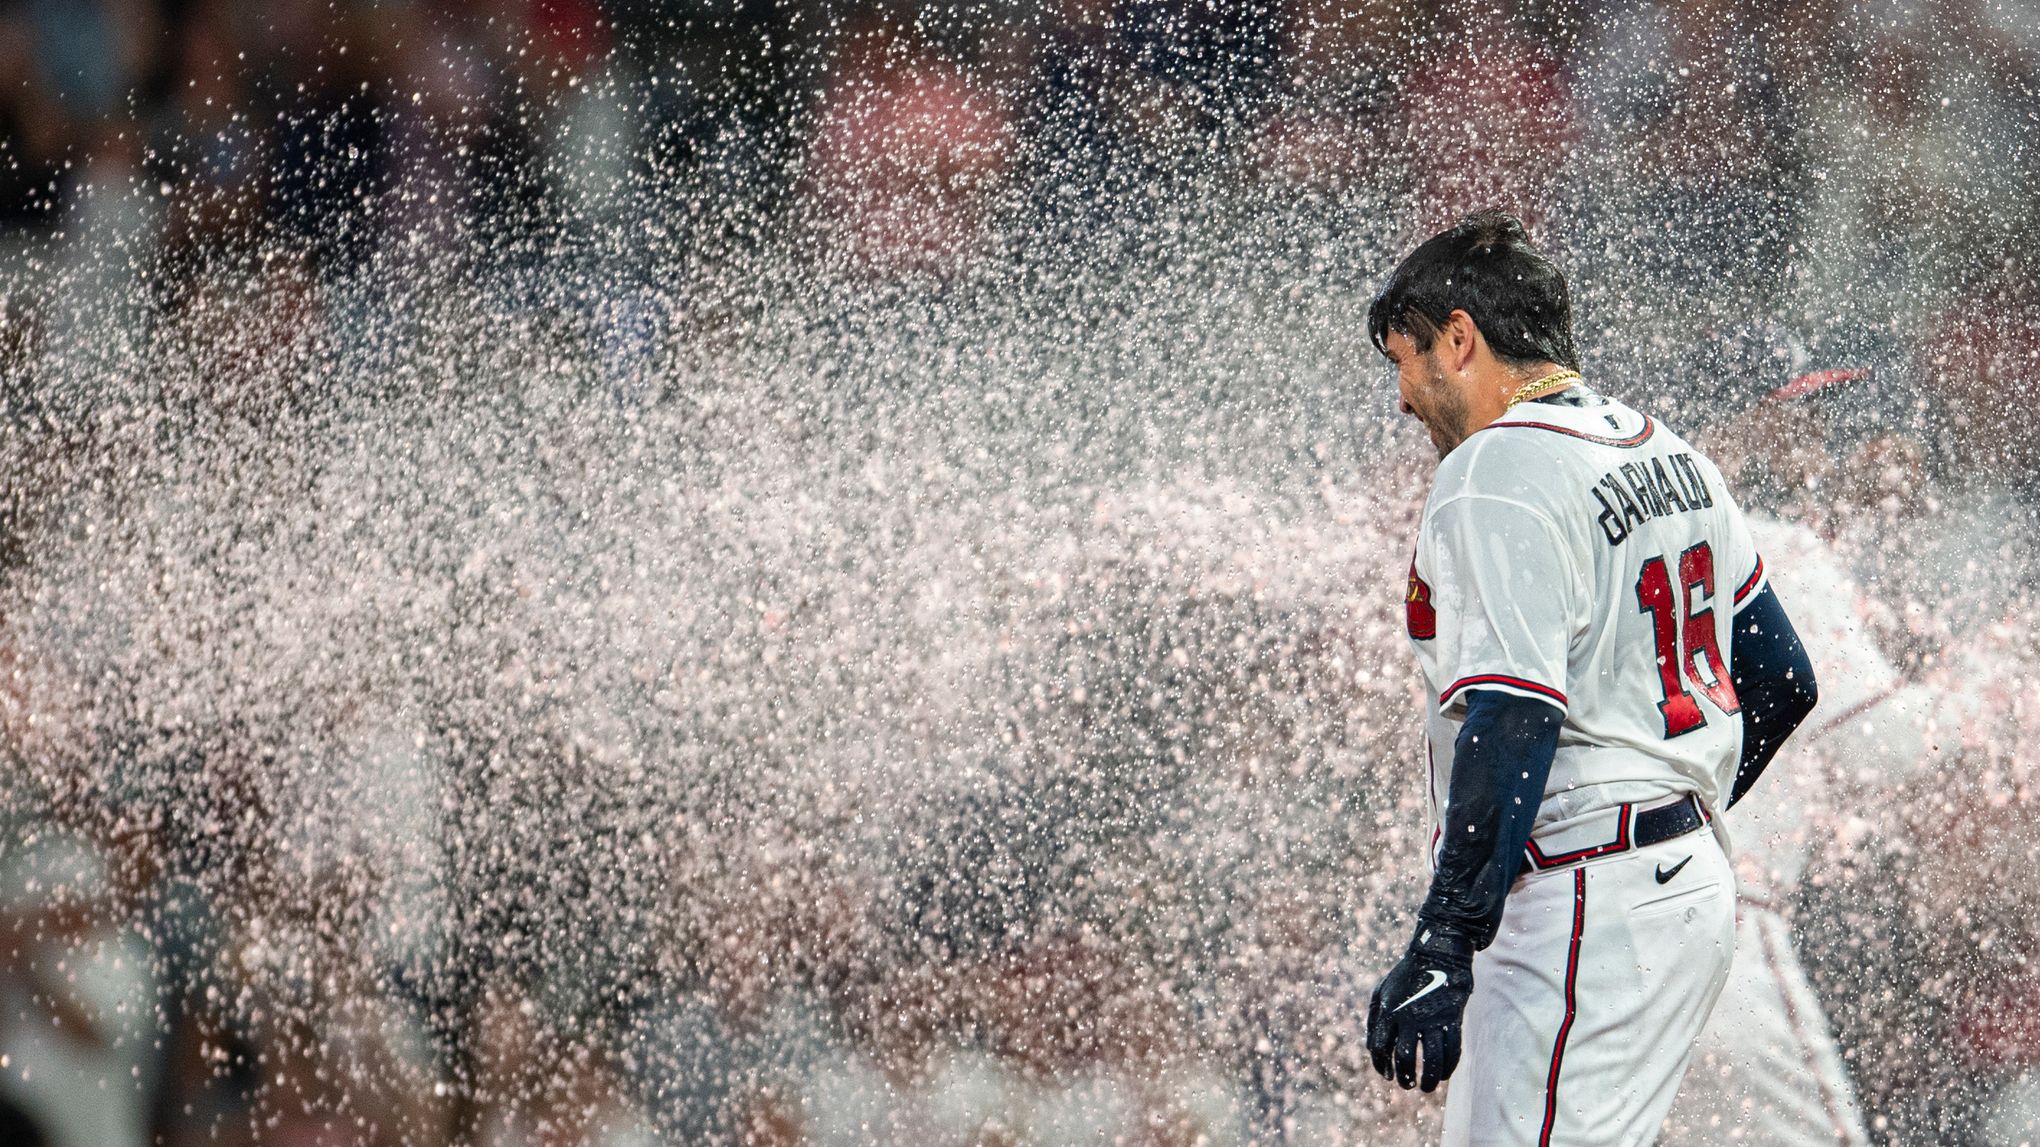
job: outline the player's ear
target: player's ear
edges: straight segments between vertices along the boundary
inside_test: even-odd
[[[1477,326],[1468,312],[1462,309],[1453,309],[1442,324],[1438,340],[1446,368],[1456,371],[1465,369],[1470,363],[1483,341]]]

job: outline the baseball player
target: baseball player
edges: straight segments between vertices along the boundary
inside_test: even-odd
[[[1749,1147],[1853,1147],[1871,1142],[1831,1027],[1799,959],[1783,907],[1794,895],[1820,831],[1804,810],[1822,807],[1832,773],[1810,758],[1781,771],[1777,792],[1732,812],[1740,904],[1734,966],[1668,1124],[1667,1144],[1719,1143],[1729,1132]],[[1821,667],[1821,698],[1799,743],[1806,751],[1846,765],[1857,784],[1891,785],[1924,766],[1951,764],[1961,729],[1976,717],[1970,700],[1907,675],[1871,638],[1876,606],[1834,546],[1812,527],[1785,517],[1753,510],[1749,517],[1753,535],[1772,562],[1773,588],[1792,609],[1811,659]],[[1729,429],[1741,449],[1787,489],[1819,488],[1829,512],[1876,500],[1884,491],[1854,488],[1836,474],[1877,470],[1870,460],[1898,451],[1889,429],[1896,403],[1877,393],[1877,378],[1867,359],[1809,359],[1789,353],[1787,377]]]
[[[1734,881],[1717,812],[1741,798],[1816,699],[1811,667],[1767,580],[1746,525],[1715,465],[1657,420],[1587,388],[1577,371],[1567,282],[1508,215],[1484,211],[1425,242],[1401,262],[1369,309],[1370,335],[1398,371],[1401,409],[1424,424],[1442,458],[1422,519],[1406,597],[1406,622],[1426,683],[1433,878],[1405,955],[1375,989],[1367,1042],[1376,1068],[1405,1087],[1447,1080],[1445,1144],[1647,1144],[1655,1138],[1726,975],[1734,943]]]

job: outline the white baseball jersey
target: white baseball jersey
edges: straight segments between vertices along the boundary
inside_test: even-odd
[[[1467,692],[1487,688],[1548,701],[1566,714],[1534,831],[1598,809],[1692,793],[1717,811],[1730,791],[1741,747],[1739,708],[1729,676],[1731,613],[1761,589],[1765,577],[1747,527],[1716,466],[1665,426],[1613,399],[1593,395],[1582,406],[1524,402],[1473,435],[1443,460],[1423,514],[1406,597],[1406,624],[1428,686],[1429,799],[1436,844]]]

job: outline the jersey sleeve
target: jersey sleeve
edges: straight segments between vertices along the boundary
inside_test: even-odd
[[[1722,490],[1721,509],[1726,519],[1726,529],[1721,550],[1717,555],[1716,568],[1718,575],[1728,578],[1732,593],[1730,615],[1738,614],[1755,600],[1768,583],[1765,567],[1745,518],[1716,467],[1709,461],[1704,464],[1717,489]]]
[[[1446,682],[1438,699],[1441,711],[1463,707],[1469,689],[1492,689],[1544,701],[1567,710],[1569,647],[1585,592],[1571,544],[1544,513],[1521,502],[1485,495],[1466,495],[1435,507],[1430,523],[1435,549],[1439,680]]]
[[[1768,584],[1768,578],[1762,557],[1751,547],[1746,549],[1747,560],[1742,560],[1742,555],[1738,555],[1738,559],[1731,569],[1748,569],[1748,573],[1738,581],[1733,597],[1731,612],[1738,615],[1757,599]]]

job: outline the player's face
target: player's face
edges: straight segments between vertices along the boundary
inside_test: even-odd
[[[1419,352],[1405,334],[1391,330],[1384,340],[1384,352],[1398,370],[1399,410],[1416,418],[1425,428],[1442,459],[1468,436],[1468,409],[1464,394],[1447,374],[1439,355],[1441,345],[1436,341],[1429,352]]]

